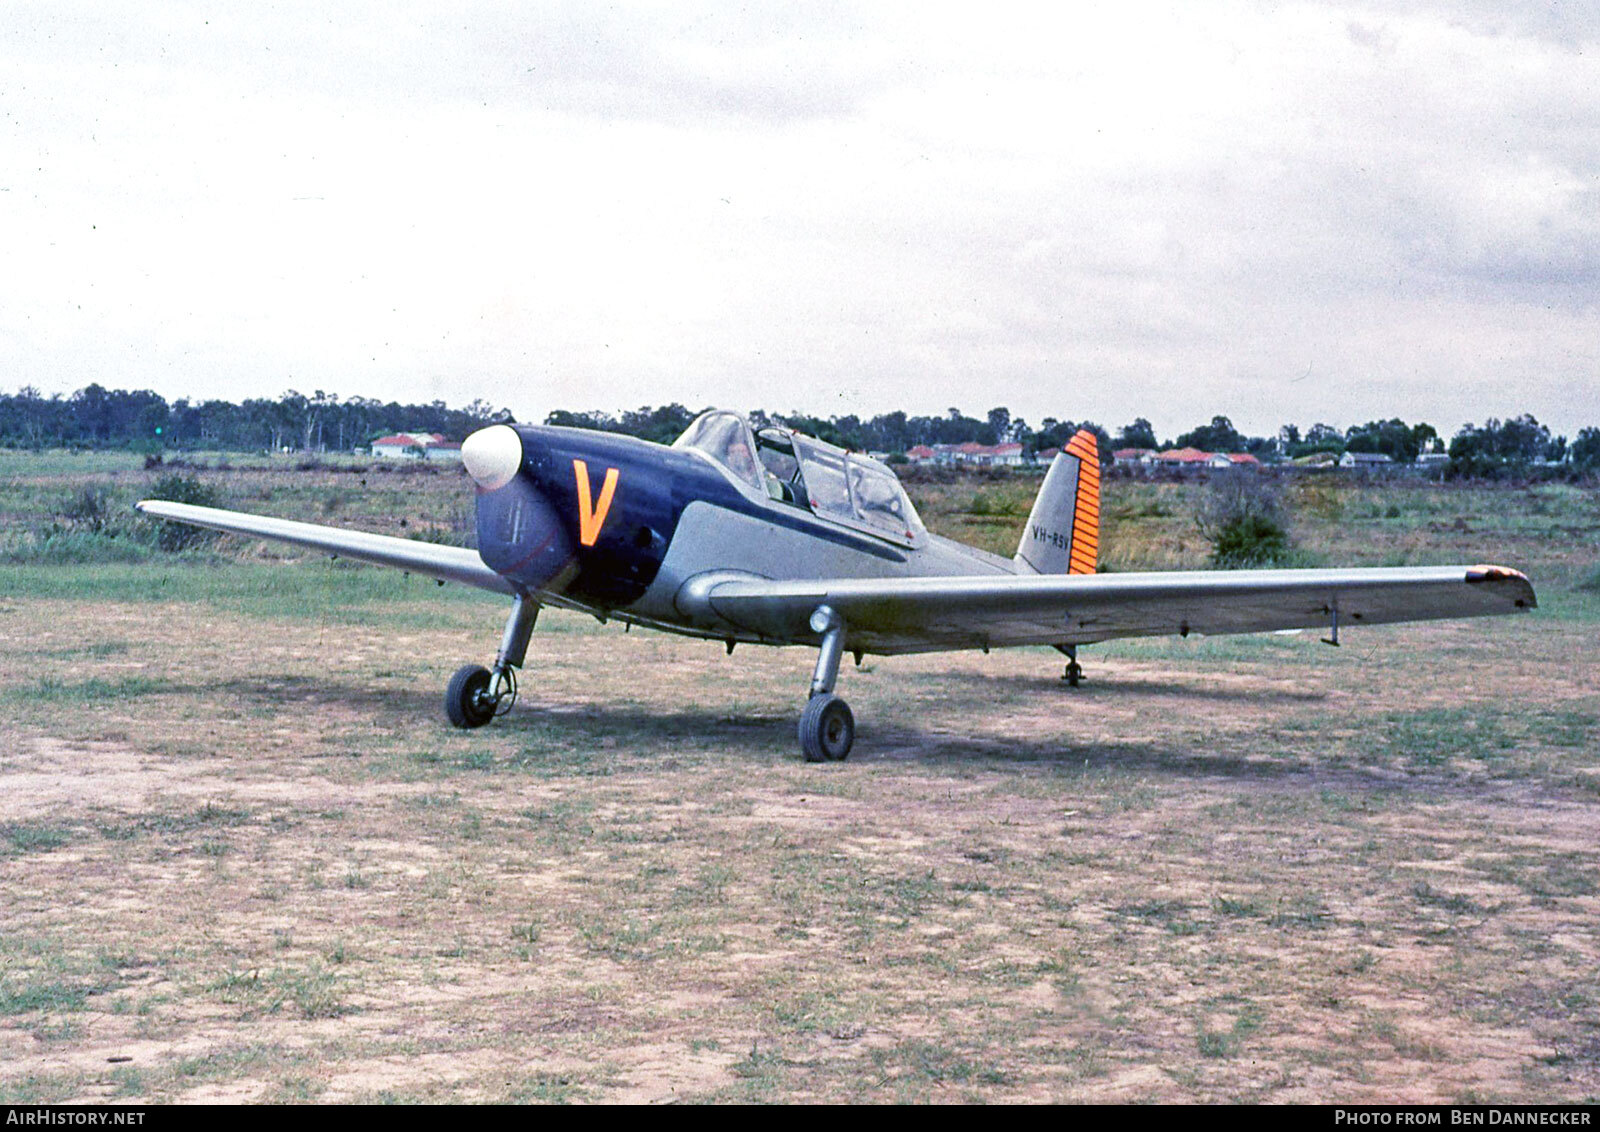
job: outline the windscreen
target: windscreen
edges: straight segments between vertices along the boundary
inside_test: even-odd
[[[733,472],[738,478],[758,489],[763,488],[763,477],[755,457],[753,436],[747,424],[738,414],[724,411],[712,411],[698,416],[672,446],[694,448],[706,453]]]

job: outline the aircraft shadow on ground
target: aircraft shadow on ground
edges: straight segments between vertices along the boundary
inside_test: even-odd
[[[990,765],[1054,767],[1089,770],[1138,771],[1248,779],[1282,778],[1308,769],[1298,764],[1249,759],[1219,751],[1150,742],[1075,742],[1070,739],[1019,741],[987,736],[963,737],[898,727],[875,728],[870,735],[858,736],[858,748],[865,746],[862,756],[867,759],[957,765],[968,768]]]
[[[1248,687],[1205,684],[1203,676],[1197,676],[1193,682],[1135,677],[1088,674],[1077,687],[1068,686],[1059,676],[1015,675],[993,675],[971,672],[940,674],[936,680],[990,690],[993,694],[1038,697],[1101,699],[1168,696],[1211,701],[1302,704],[1324,701],[1328,694],[1323,690],[1274,687]]]
[[[366,709],[383,709],[421,714],[431,710],[443,720],[443,688],[429,689],[419,685],[399,688],[379,686],[356,678],[341,679],[331,676],[307,676],[286,674],[240,678],[214,684],[207,691],[220,697],[236,696],[244,699],[288,705],[310,705],[337,704]]]
[[[963,735],[886,718],[861,719],[852,761],[917,763],[973,768],[1008,765],[1200,775],[1257,780],[1290,776],[1309,770],[1303,764],[1243,758],[1214,748],[1194,748],[1191,742],[1077,741],[1063,734],[1020,740],[985,734]],[[796,743],[796,715],[710,709],[665,711],[633,705],[544,704],[526,699],[491,726],[495,732],[539,746],[649,756],[683,750],[748,750],[750,754],[791,753]],[[216,693],[311,710],[323,705],[342,704],[360,710],[396,713],[434,722],[442,735],[453,733],[443,719],[439,692],[425,687],[381,688],[360,681],[289,675],[234,680],[216,686]],[[1089,689],[1061,689],[1055,680],[998,678],[1015,687],[1039,683],[1059,695],[1077,695]],[[1098,688],[1096,695],[1110,695],[1123,688]],[[1187,686],[1170,686],[1187,694]]]
[[[998,703],[1015,696],[1034,704],[1167,697],[1229,702],[1304,704],[1322,702],[1328,697],[1326,691],[1279,688],[1220,687],[1168,680],[1100,678],[1070,688],[1057,676],[996,676],[979,673],[950,673],[937,675],[937,681],[962,685]],[[240,678],[206,686],[174,687],[171,691],[230,696],[289,704],[341,703],[355,707],[437,714],[442,719],[444,690],[420,684],[383,687],[354,678],[340,679],[330,676],[280,675]],[[585,719],[616,719],[628,713],[629,707],[592,707],[580,704],[540,703],[524,687],[517,712],[533,709],[550,716],[574,716]],[[714,710],[701,713],[643,711],[638,713],[652,719],[700,718],[727,726],[745,729],[790,718],[765,714],[739,716]],[[841,681],[839,692],[850,699],[848,687]],[[794,712],[798,715],[801,704],[797,697]],[[735,690],[730,684],[730,703]]]

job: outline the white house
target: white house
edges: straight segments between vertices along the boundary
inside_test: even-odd
[[[1339,467],[1344,468],[1380,468],[1389,466],[1393,462],[1387,454],[1379,453],[1357,452],[1346,451],[1339,459]]]
[[[1017,467],[1027,462],[1023,445],[1019,443],[1007,443],[991,446],[968,442],[961,444],[918,445],[907,450],[906,457],[911,464],[927,465],[979,467]]]
[[[436,461],[461,461],[460,443],[448,442],[439,433],[405,433],[382,437],[372,443],[371,448],[373,456],[380,459],[422,459]]]

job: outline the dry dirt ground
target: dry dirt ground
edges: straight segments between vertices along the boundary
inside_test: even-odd
[[[1317,482],[1296,488],[1299,544],[1330,562],[1472,561],[1482,548],[1535,574],[1544,608],[1517,620],[1351,631],[1338,651],[1304,637],[1118,644],[1088,650],[1089,685],[1066,690],[1052,652],[874,660],[842,680],[861,727],[856,755],[842,767],[799,763],[792,729],[811,661],[803,651],[737,651],[546,614],[530,657],[523,705],[488,731],[460,736],[441,724],[438,694],[455,665],[493,652],[500,605],[376,571],[281,561],[282,552],[234,545],[218,557],[90,566],[0,566],[0,1100],[1584,1100],[1600,1094],[1600,993],[1594,922],[1600,895],[1600,694],[1595,679],[1600,608],[1600,502],[1591,491]],[[446,534],[461,525],[460,485],[447,476],[372,476],[269,468],[218,475],[230,505],[389,531],[405,516]],[[1198,566],[1189,485],[1112,484],[1107,547],[1122,568]],[[1034,488],[1030,482],[924,485],[918,504],[938,529],[1008,551]],[[0,527],[46,523],[86,471],[26,459],[0,482]],[[125,504],[156,473],[99,468]]]
[[[270,571],[297,570],[308,594],[350,575],[315,563],[234,566],[240,599],[174,600],[129,591],[0,598],[0,1101],[689,1101],[693,1100],[1570,1101],[1600,1096],[1600,696],[1594,677],[1600,600],[1570,589],[1527,618],[1351,631],[1338,651],[1304,637],[1112,645],[1085,652],[1090,683],[1069,691],[1052,652],[873,660],[840,680],[860,722],[856,754],[844,765],[803,765],[792,733],[811,658],[800,650],[737,651],[545,614],[515,713],[479,734],[452,733],[436,701],[451,669],[493,652],[501,607],[399,579],[374,582],[340,615],[253,606],[246,592]]]

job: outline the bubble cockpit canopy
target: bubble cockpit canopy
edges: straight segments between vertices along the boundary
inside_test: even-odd
[[[701,451],[732,472],[737,479],[758,489],[763,489],[762,474],[755,456],[755,441],[750,426],[740,414],[723,410],[710,410],[695,418],[674,443],[672,447],[691,448]]]

